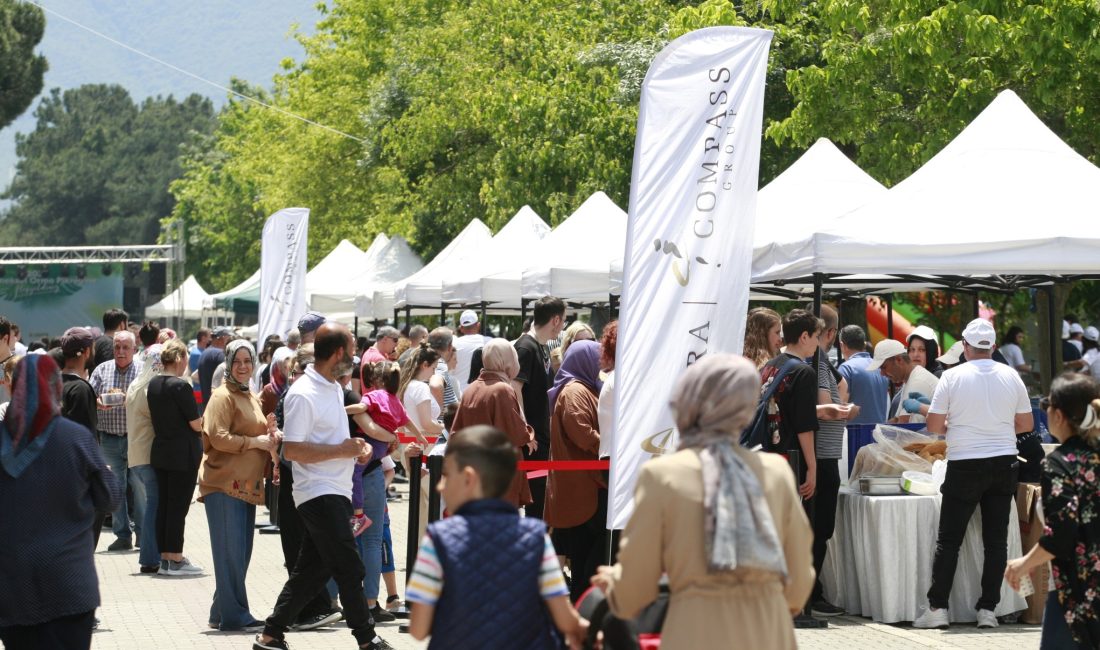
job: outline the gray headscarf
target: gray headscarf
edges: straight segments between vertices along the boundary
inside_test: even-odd
[[[248,384],[239,382],[232,376],[232,364],[237,352],[241,349],[246,349],[254,367],[256,362],[256,352],[252,345],[245,339],[237,339],[228,343],[226,347],[226,353],[224,375],[224,383],[228,385],[231,389],[246,393],[250,393],[250,388]]]
[[[727,354],[708,354],[704,359],[688,368],[677,384],[671,404],[680,438],[679,449],[697,449],[702,463],[705,513],[705,535],[708,569],[712,572],[731,571],[740,567],[778,572],[786,579],[788,575],[783,550],[759,480],[734,448],[742,431],[750,422],[760,395],[760,378],[754,364],[743,357]]]

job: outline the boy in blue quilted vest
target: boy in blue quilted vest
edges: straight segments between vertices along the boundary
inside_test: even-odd
[[[563,635],[572,647],[579,648],[588,626],[569,601],[569,592],[544,523],[538,519],[520,517],[516,507],[501,499],[511,484],[518,463],[515,448],[504,433],[490,426],[471,426],[456,433],[448,441],[439,488],[453,516],[430,524],[420,547],[405,596],[412,605],[410,632],[417,640],[432,636],[428,649],[463,648],[522,650],[558,650]]]

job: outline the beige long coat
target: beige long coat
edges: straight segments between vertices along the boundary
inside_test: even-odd
[[[693,449],[648,461],[641,470],[635,492],[635,510],[624,531],[608,599],[613,614],[630,619],[656,598],[661,573],[669,575],[670,605],[662,633],[662,647],[681,649],[716,647],[779,650],[797,648],[789,609],[802,607],[810,594],[814,579],[811,550],[812,532],[797,494],[794,476],[782,456],[736,449],[761,482],[786,558],[789,580],[785,586],[778,574],[745,568],[726,574],[708,574],[705,555],[703,490],[700,458]]]

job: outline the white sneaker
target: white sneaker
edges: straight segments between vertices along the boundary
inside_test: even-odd
[[[930,606],[913,622],[913,627],[920,629],[941,629],[949,627],[948,611],[946,608],[940,609],[935,609]],[[979,621],[981,620],[979,613]]]
[[[998,627],[999,624],[994,612],[986,609],[980,609],[977,613],[977,627],[983,629],[994,628]]]
[[[167,565],[163,564],[158,572],[162,575],[173,576],[189,576],[202,575],[204,571],[201,567],[193,564],[185,557],[183,560],[179,562],[168,560]]]

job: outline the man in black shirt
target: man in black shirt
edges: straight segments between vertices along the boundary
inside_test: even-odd
[[[532,328],[515,342],[520,368],[518,375],[512,382],[515,390],[522,395],[525,419],[535,432],[535,441],[524,450],[525,460],[548,460],[550,448],[550,419],[548,391],[552,383],[550,361],[546,343],[559,336],[564,326],[565,304],[560,298],[545,296],[534,303]],[[527,516],[542,517],[546,478],[529,480],[533,503],[525,509]]]
[[[97,416],[96,395],[94,389],[84,376],[84,368],[93,348],[94,338],[91,332],[85,328],[74,327],[67,330],[61,338],[61,348],[64,359],[61,377],[63,382],[62,395],[62,415],[67,418],[85,426],[94,434],[97,429]]]
[[[818,335],[822,328],[822,321],[808,311],[795,308],[784,317],[782,327],[786,350],[761,368],[761,379],[765,386],[776,377],[784,366],[791,360],[795,362],[782,378],[770,410],[769,430],[771,434],[765,449],[786,455],[791,450],[801,451],[802,459],[799,474],[799,492],[803,499],[811,499],[815,491],[817,472],[814,440],[818,427],[818,383],[816,369],[802,360],[812,357],[818,348]]]
[[[120,309],[112,309],[105,312],[103,316],[103,334],[94,341],[95,350],[94,361],[88,367],[89,371],[101,364],[114,358],[114,334],[118,331],[126,330],[129,324],[127,313]]]

